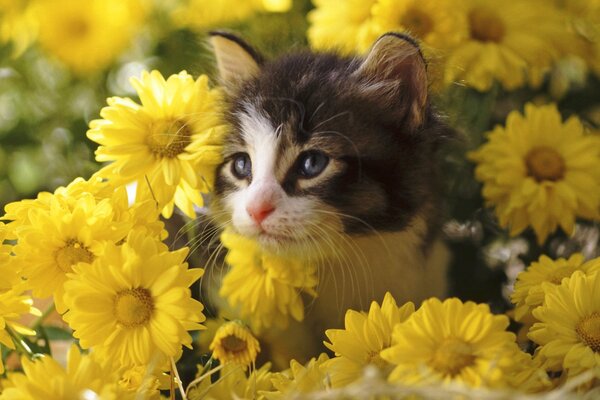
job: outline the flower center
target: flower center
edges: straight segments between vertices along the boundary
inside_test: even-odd
[[[596,353],[600,353],[600,313],[594,312],[589,316],[579,321],[575,329],[577,334],[579,338],[585,345],[589,347]]]
[[[247,343],[243,340],[234,335],[228,335],[221,339],[221,345],[226,352],[236,354],[245,351],[247,348]]]
[[[382,358],[381,359],[380,352],[376,352],[374,351],[369,353],[367,356],[367,363],[371,364],[382,370],[386,369],[387,366],[389,366],[389,363]]]
[[[563,278],[568,277],[570,277],[573,273],[575,269],[571,267],[567,266],[563,266],[565,267],[559,267],[553,270],[548,276],[548,281],[556,285],[562,284],[561,283]]]
[[[153,299],[149,290],[144,288],[137,288],[133,289],[128,289],[117,293],[114,303],[114,314],[117,321],[124,326],[128,328],[140,326],[146,324],[152,316],[154,309],[154,304]]]
[[[147,144],[151,152],[156,156],[163,158],[173,158],[182,153],[191,142],[191,132],[189,127],[185,121],[177,119],[175,120],[161,120],[154,122],[150,129],[150,133],[147,139]]]
[[[410,8],[406,13],[401,20],[401,24],[407,28],[410,32],[414,34],[421,39],[431,32],[433,28],[433,22],[430,16],[421,10]]]
[[[565,167],[564,161],[561,155],[557,151],[552,148],[544,146],[532,148],[524,159],[528,170],[528,175],[534,177],[539,182],[547,180],[552,181],[556,181],[561,179],[564,177]]]
[[[478,9],[476,8],[470,12],[468,17],[469,19],[470,35],[475,40],[483,42],[491,42],[500,43],[505,34],[505,29],[503,21],[492,11],[488,9]]]
[[[431,361],[431,366],[437,371],[446,375],[454,376],[460,373],[462,369],[473,364],[476,357],[472,353],[472,349],[470,345],[462,340],[450,337],[444,340],[436,350]]]
[[[90,29],[90,27],[87,21],[83,19],[77,18],[73,18],[66,23],[66,30],[70,36],[75,37],[80,37],[86,35]]]
[[[55,260],[58,267],[64,272],[69,272],[72,270],[72,266],[80,262],[91,263],[94,261],[94,255],[78,241],[74,239],[70,239],[66,241],[65,246],[59,249],[55,253]]]

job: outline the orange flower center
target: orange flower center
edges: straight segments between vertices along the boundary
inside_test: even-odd
[[[62,271],[66,273],[71,271],[73,266],[80,262],[91,263],[94,261],[95,256],[85,247],[81,243],[75,239],[70,239],[65,242],[65,246],[59,249],[55,253],[55,260],[57,265]]]
[[[402,17],[401,21],[401,25],[405,26],[411,33],[422,39],[429,33],[432,31],[434,25],[432,20],[430,16],[426,13],[419,9],[411,9],[413,8],[407,10],[406,14]]]
[[[600,353],[600,313],[596,312],[581,320],[577,324],[575,329],[579,338],[584,344],[592,349],[596,353]]]
[[[151,294],[149,290],[144,288],[126,289],[117,294],[114,301],[114,314],[117,321],[124,326],[128,328],[145,325],[150,319],[154,310],[154,302]]]
[[[504,22],[491,10],[483,8],[475,9],[471,11],[468,16],[469,22],[470,34],[472,39],[483,42],[493,42],[497,43],[501,42],[505,34],[505,29]]]
[[[561,283],[563,278],[571,276],[575,270],[575,268],[569,266],[565,266],[563,267],[559,267],[555,269],[550,273],[548,277],[548,281],[556,285],[562,284]]]
[[[150,128],[150,133],[147,139],[147,144],[151,152],[156,156],[160,158],[173,158],[182,153],[191,142],[191,137],[192,133],[187,122],[177,119],[173,120],[163,120],[155,121]]]
[[[541,146],[532,148],[525,158],[525,162],[529,176],[531,176],[539,182],[548,180],[549,181],[556,181],[561,179],[564,177],[565,169],[565,164],[563,158],[555,149],[544,146]]]
[[[71,37],[79,38],[86,35],[90,29],[89,22],[84,19],[78,18],[74,18],[66,22],[66,30]]]
[[[245,351],[247,348],[247,343],[243,340],[234,335],[226,335],[221,341],[221,345],[226,352],[236,354]]]
[[[431,361],[432,368],[445,375],[455,376],[460,373],[462,369],[473,364],[475,359],[471,345],[457,338],[450,337],[445,339],[439,346],[435,352]]]

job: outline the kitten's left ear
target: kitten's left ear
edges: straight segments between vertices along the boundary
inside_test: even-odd
[[[355,73],[362,87],[362,91],[369,96],[377,96],[386,102],[386,107],[393,107],[392,112],[398,114],[398,118],[403,118],[412,131],[423,124],[427,98],[427,80],[426,63],[416,41],[408,35],[393,33],[386,33],[375,42],[365,59]]]
[[[210,41],[215,53],[219,75],[222,84],[229,89],[233,89],[237,87],[245,81],[257,75],[263,60],[262,56],[255,51],[252,47],[240,38],[228,32],[214,31],[210,33]]]

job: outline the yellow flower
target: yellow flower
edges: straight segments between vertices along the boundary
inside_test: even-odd
[[[327,365],[329,358],[324,352],[316,358],[312,358],[304,365],[295,360],[291,360],[289,369],[279,373],[272,374],[271,380],[275,390],[271,392],[263,392],[266,399],[271,400],[288,399],[301,394],[306,394],[317,391],[323,391],[329,388],[329,377]]]
[[[8,330],[12,330],[19,334],[26,335],[32,335],[36,333],[19,322],[22,316],[28,314],[40,315],[38,310],[32,307],[33,302],[30,296],[24,293],[26,288],[12,262],[13,257],[10,254],[12,250],[12,246],[4,244],[4,241],[12,238],[11,234],[4,224],[0,222],[0,275],[2,278],[0,281],[0,374],[4,374],[4,368],[1,351],[3,345],[13,350],[15,347]]]
[[[520,321],[534,309],[542,304],[544,299],[544,289],[541,287],[544,282],[555,285],[560,285],[563,279],[571,276],[575,271],[580,270],[586,272],[590,272],[600,270],[600,257],[584,264],[584,258],[582,254],[577,253],[570,256],[568,260],[563,258],[557,260],[553,260],[543,254],[537,262],[533,262],[527,269],[518,275],[511,298],[511,300],[515,305],[515,320]]]
[[[293,257],[285,257],[262,251],[257,243],[252,240],[225,230],[221,236],[221,241],[228,250],[226,261],[231,268],[224,278],[219,292],[220,296],[226,298],[230,305],[238,308],[241,318],[249,320],[252,330],[259,332],[266,328],[276,327],[283,328],[287,326],[289,316],[298,321],[302,321],[304,317],[304,306],[301,293],[306,293],[312,296],[316,296],[314,289],[317,283],[316,268],[313,264],[301,261]]]
[[[32,10],[31,1],[25,0],[0,0],[0,43],[12,42],[13,46],[13,55],[18,56],[22,54],[35,39],[37,36],[37,21]]]
[[[161,380],[156,376],[161,372],[155,372],[149,366],[136,366],[127,368],[120,373],[118,382],[119,388],[121,392],[130,396],[136,396],[145,400],[161,400],[160,389],[169,389],[168,385],[161,385]],[[164,377],[168,378],[165,374]]]
[[[212,356],[223,363],[236,363],[246,368],[251,365],[253,365],[260,350],[260,346],[258,341],[252,334],[248,328],[239,321],[230,321],[222,325],[217,331],[211,343],[209,348],[212,352]]]
[[[190,27],[198,30],[202,30],[211,27],[229,23],[241,21],[251,16],[256,9],[254,2],[246,0],[213,0],[209,2],[205,0],[189,0],[173,10],[172,17],[177,26],[186,27]]]
[[[85,74],[101,70],[109,66],[131,43],[133,36],[139,29],[144,18],[144,12],[139,0],[91,0],[87,1],[61,0],[47,0],[36,2],[35,9],[36,17],[39,22],[39,42],[41,47],[66,65],[77,74]]]
[[[188,400],[223,400],[228,399],[259,400],[264,399],[262,392],[272,390],[270,363],[266,363],[262,367],[247,374],[244,368],[237,364],[228,364],[220,371],[218,379],[214,376],[216,372],[212,373],[196,385],[190,388],[188,394]],[[198,376],[202,375],[206,373],[203,368],[199,368]]]
[[[381,357],[396,366],[389,376],[390,381],[405,384],[457,383],[475,387],[482,386],[494,387],[501,386],[506,381],[505,370],[511,366],[518,351],[514,334],[504,331],[510,322],[505,315],[492,315],[487,305],[470,302],[463,303],[454,297],[443,302],[434,298],[423,302],[422,306],[403,323],[396,325],[393,332],[393,340],[395,344],[381,352]]]
[[[203,305],[192,298],[189,286],[202,275],[203,269],[188,269],[184,260],[188,253],[187,247],[170,253],[163,243],[134,230],[127,238],[126,243],[121,246],[107,245],[105,252],[86,268],[77,268],[65,285],[65,302],[70,310],[63,316],[74,331],[73,335],[80,340],[80,345],[86,349],[92,347],[103,359],[115,359],[122,365],[146,365],[152,362],[162,366],[170,356],[176,358],[181,354],[181,344],[190,347],[192,339],[187,331],[201,329],[200,323],[206,318],[202,313]]]
[[[212,188],[216,166],[221,162],[221,143],[226,131],[220,117],[221,90],[209,88],[207,76],[202,75],[196,81],[184,71],[165,80],[158,71],[143,72],[141,79],[131,79],[140,97],[142,106],[129,99],[115,97],[107,99],[109,106],[101,110],[102,119],[92,121],[87,136],[100,145],[96,152],[96,159],[101,162],[115,161],[100,170],[97,175],[119,183],[137,182],[137,200],[152,199],[158,201],[165,217],[170,217],[176,204],[187,216],[195,217],[194,205],[203,205],[201,192],[208,193]]]
[[[91,398],[108,399],[125,398],[118,395],[115,376],[111,369],[104,367],[90,355],[82,355],[74,344],[69,351],[66,368],[62,367],[57,361],[46,355],[40,357],[32,362],[23,356],[22,363],[24,372],[9,374],[8,378],[9,386],[0,395],[0,400],[28,400],[51,399],[72,399]]]
[[[308,40],[313,48],[319,50],[326,50],[337,49],[346,55],[365,50],[363,43],[368,42],[372,37],[369,23],[371,19],[371,9],[377,0],[312,0],[316,8],[307,14],[310,26],[307,32]],[[369,37],[363,39],[364,35]],[[368,43],[367,48],[372,44]]]
[[[331,343],[324,342],[326,346],[335,353],[336,357],[331,359],[325,363],[324,367],[330,375],[332,387],[343,387],[361,377],[364,369],[368,365],[374,365],[381,369],[385,374],[391,370],[389,363],[380,357],[380,352],[392,345],[392,332],[395,325],[404,321],[414,312],[414,304],[410,301],[399,308],[389,292],[384,297],[381,308],[377,302],[372,302],[368,314],[351,310],[347,311],[345,317],[345,329],[329,329],[325,333]]]
[[[271,12],[286,12],[290,10],[292,6],[293,0],[259,0],[260,6],[265,10]]]
[[[489,90],[494,81],[499,81],[505,89],[512,90],[524,85],[529,81],[535,85],[539,85],[543,76],[561,54],[557,47],[560,42],[565,47],[573,41],[571,35],[566,31],[563,17],[559,11],[547,2],[532,0],[517,0],[503,3],[501,7],[486,0],[462,0],[454,5],[467,17],[469,37],[451,52],[447,61],[445,78],[447,85],[457,81],[481,91]]]
[[[541,346],[536,352],[536,357],[540,357],[546,367],[552,369],[562,369],[567,371],[569,378],[584,371],[600,367],[600,295],[600,273],[596,272],[587,275],[582,271],[575,271],[569,279],[564,279],[561,284],[547,291],[544,304],[533,311],[533,315],[539,322],[535,323],[528,334],[529,338]]]
[[[28,224],[14,228],[18,241],[14,251],[18,262],[30,288],[36,297],[45,297],[53,295],[57,310],[61,313],[66,310],[63,303],[64,285],[68,273],[72,271],[74,266],[80,263],[89,264],[103,252],[104,246],[108,243],[115,243],[123,239],[132,226],[125,222],[114,222],[113,208],[110,199],[98,201],[89,193],[79,197],[75,203],[67,201],[60,197],[50,197],[47,211],[39,203],[29,202]]]
[[[489,133],[488,142],[468,156],[478,164],[474,175],[484,184],[483,196],[489,206],[495,206],[501,227],[509,227],[511,236],[517,235],[530,225],[536,233],[539,243],[543,243],[549,234],[555,231],[559,225],[568,234],[573,232],[576,217],[598,219],[600,206],[600,137],[596,135],[585,135],[583,126],[577,117],[571,117],[563,123],[555,105],[537,106],[526,104],[524,116],[516,111],[509,113],[505,127],[499,126]]]

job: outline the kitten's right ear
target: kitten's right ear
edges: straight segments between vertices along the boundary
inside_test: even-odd
[[[217,31],[209,32],[211,45],[213,46],[217,62],[217,66],[221,82],[225,87],[234,88],[238,86],[243,82],[257,75],[260,69],[263,59],[253,48],[241,39],[234,35],[226,32]]]

